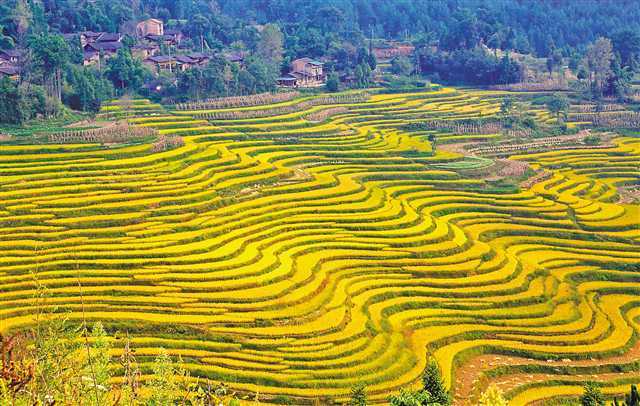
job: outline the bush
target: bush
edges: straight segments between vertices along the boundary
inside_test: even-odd
[[[591,134],[593,135],[588,135],[588,136],[584,138],[584,143],[591,146],[598,145],[601,143],[601,138],[597,135],[595,135]]]

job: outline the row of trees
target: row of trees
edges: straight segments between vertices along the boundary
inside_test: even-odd
[[[523,73],[522,66],[507,55],[500,58],[483,48],[477,47],[470,49],[459,49],[451,52],[438,50],[434,50],[431,46],[425,44],[416,49],[416,57],[419,71],[433,80],[476,85],[484,85],[513,83],[521,81]]]

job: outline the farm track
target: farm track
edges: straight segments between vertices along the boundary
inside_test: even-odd
[[[582,382],[565,378],[567,370],[556,370],[545,360],[580,369],[576,376],[597,374],[609,394],[625,390],[618,375],[587,362],[632,354],[625,366],[634,367],[640,322],[640,289],[638,279],[640,235],[638,206],[618,203],[618,186],[639,182],[640,139],[618,138],[605,148],[557,150],[509,157],[552,176],[518,192],[488,188],[485,180],[462,175],[441,165],[463,161],[461,154],[440,150],[434,155],[424,133],[405,132],[402,127],[420,117],[442,115],[448,119],[489,116],[499,110],[500,98],[496,93],[447,89],[411,94],[373,94],[366,102],[330,106],[348,109],[319,123],[306,122],[304,110],[269,121],[264,118],[204,122],[182,109],[179,117],[145,101],[136,101],[134,124],[157,128],[163,134],[181,134],[184,146],[153,154],[148,144],[113,147],[70,145],[61,148],[3,147],[0,164],[0,331],[16,330],[34,322],[37,282],[47,287],[47,304],[72,320],[80,320],[83,302],[86,317],[132,335],[132,344],[145,367],[161,346],[182,357],[192,376],[224,381],[236,391],[260,393],[266,400],[282,394],[302,405],[321,395],[344,400],[355,383],[366,383],[372,401],[381,402],[400,387],[418,384],[428,356],[436,357],[450,386],[477,356],[514,358],[493,379],[522,375],[525,366],[543,366],[545,378],[528,385],[512,380],[506,394],[515,405],[576,393]],[[105,114],[119,116],[118,105],[107,106]]]

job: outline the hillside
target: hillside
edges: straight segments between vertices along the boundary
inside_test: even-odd
[[[99,115],[104,119],[127,120],[132,126],[157,129],[158,139],[84,143],[76,138],[65,144],[20,145],[19,138],[8,139],[0,146],[0,269],[1,333],[7,333],[33,325],[33,317],[43,306],[72,321],[101,321],[109,333],[127,332],[144,372],[160,347],[181,358],[192,377],[222,381],[242,394],[259,394],[261,400],[281,404],[347,402],[354,384],[365,383],[371,403],[381,403],[402,387],[418,387],[429,356],[435,358],[457,404],[477,404],[479,393],[494,382],[512,405],[531,404],[551,397],[580,395],[584,380],[599,381],[606,396],[625,393],[630,383],[637,383],[640,319],[637,270],[640,265],[637,193],[640,141],[636,134],[599,133],[602,143],[589,146],[588,131],[544,139],[501,128],[497,121],[505,97],[513,97],[537,122],[555,122],[546,108],[529,102],[538,95],[434,86],[430,89],[394,93],[377,89],[334,94],[300,95],[273,103],[256,98],[240,107],[230,99],[166,107],[143,99],[106,104]],[[123,354],[123,341],[114,341],[114,357]],[[43,285],[49,294],[43,301],[33,294]],[[583,117],[577,117],[569,127],[586,127]]]

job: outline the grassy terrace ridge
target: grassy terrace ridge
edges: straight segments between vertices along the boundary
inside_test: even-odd
[[[139,355],[155,354],[160,346],[183,358],[191,376],[225,381],[234,391],[260,393],[268,402],[287,397],[296,404],[310,404],[321,395],[344,402],[355,383],[366,383],[372,403],[382,403],[399,388],[418,385],[429,355],[436,358],[458,405],[477,402],[477,394],[465,388],[480,382],[495,382],[515,405],[580,394],[580,376],[602,383],[606,395],[620,394],[640,378],[632,374],[640,352],[640,208],[620,195],[621,188],[640,182],[640,137],[630,131],[597,148],[559,145],[546,152],[520,150],[501,160],[501,167],[526,164],[532,172],[549,174],[538,182],[521,187],[528,173],[496,180],[482,176],[496,164],[492,158],[464,155],[441,145],[467,142],[495,146],[506,140],[504,133],[468,134],[407,126],[421,120],[496,119],[503,96],[530,97],[504,92],[441,87],[408,93],[384,93],[372,88],[366,101],[344,104],[299,104],[316,96],[305,96],[279,104],[254,106],[239,110],[258,111],[298,105],[302,109],[273,117],[203,120],[198,110],[175,110],[138,99],[127,113],[116,101],[103,107],[103,117],[129,118],[130,124],[158,129],[162,135],[181,135],[185,144],[158,152],[147,141],[126,145],[0,146],[0,332],[16,331],[34,322],[37,284],[47,286],[51,308],[72,320],[101,320],[109,331],[128,331]],[[347,109],[318,122],[304,119],[309,113],[337,105]],[[462,373],[481,358],[491,359],[475,377]],[[533,106],[529,113],[543,120],[553,120],[546,110]],[[623,359],[619,376],[608,366],[612,359]]]

